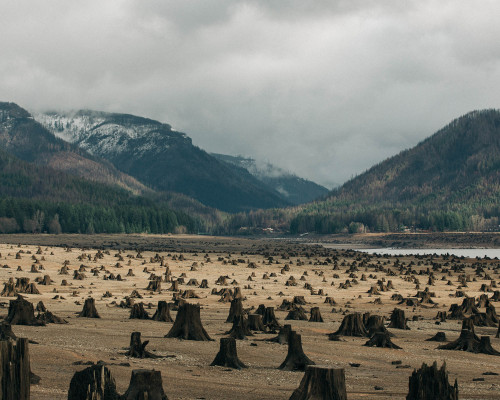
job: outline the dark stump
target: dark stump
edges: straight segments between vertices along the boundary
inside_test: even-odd
[[[0,340],[0,398],[7,400],[30,400],[30,361],[28,345],[28,339],[20,338],[15,343],[9,340]]]
[[[129,319],[150,319],[148,312],[144,309],[144,305],[143,302],[139,302],[141,303],[137,303],[133,304],[130,313]]]
[[[331,335],[336,336],[340,335],[347,336],[368,337],[368,333],[363,323],[362,317],[360,313],[353,313],[345,316],[339,328],[336,332]]]
[[[344,369],[336,369],[310,365],[306,367],[305,373],[298,388],[293,393],[289,400],[308,400],[312,399],[331,400],[347,400],[345,377]]]
[[[93,298],[87,298],[85,301],[82,311],[78,314],[78,317],[93,318],[100,318],[95,306],[95,299]]]
[[[388,327],[390,328],[407,330],[411,329],[407,326],[407,319],[406,321],[404,310],[396,308],[395,308],[392,313],[390,319],[390,323]]]
[[[237,316],[242,316],[244,313],[243,309],[243,305],[241,297],[237,298],[234,298],[231,302],[230,308],[228,316],[226,320],[226,323],[232,323]]]
[[[237,355],[236,344],[236,340],[231,337],[229,338],[220,338],[220,349],[214,360],[210,365],[213,366],[221,366],[230,368],[239,369],[246,368],[245,364],[240,361]]]
[[[158,306],[156,311],[152,318],[153,320],[163,322],[173,322],[173,320],[170,314],[170,304],[165,301],[158,301]]]
[[[116,390],[116,386],[115,381],[108,368],[103,365],[94,365],[75,373],[71,379],[70,386],[68,393],[68,400],[119,400],[120,397]]]
[[[267,332],[267,327],[263,324],[262,315],[258,314],[249,314],[248,317],[248,326],[250,330],[255,331],[263,332]]]
[[[428,339],[425,340],[428,341],[445,342],[447,341],[447,339],[445,333],[446,332],[437,332],[434,336]]]
[[[463,328],[458,339],[450,343],[443,345],[439,346],[438,349],[449,350],[457,350],[470,352],[477,353],[477,348],[479,341],[475,335],[472,331]]]
[[[449,385],[448,374],[444,363],[440,369],[436,368],[438,363],[434,362],[431,368],[424,363],[419,370],[415,370],[409,378],[409,391],[406,400],[427,400],[431,399],[448,400],[458,400],[458,385],[456,379],[454,386]]]
[[[186,340],[207,341],[212,340],[202,325],[200,315],[200,306],[188,303],[185,303],[179,307],[174,324],[169,332],[165,337],[170,338],[178,338]]]
[[[0,340],[16,340],[17,338],[15,334],[13,333],[11,325],[7,322],[3,321],[0,324]]]
[[[266,307],[263,317],[263,323],[272,331],[274,331],[280,328],[280,325],[277,320],[275,315],[274,308],[275,307]]]
[[[239,315],[234,317],[232,326],[231,330],[226,333],[230,335],[231,339],[232,338],[240,340],[246,340],[248,336],[254,336],[248,326],[248,322],[244,316],[245,315]]]
[[[279,369],[289,371],[298,371],[296,370],[304,371],[307,366],[316,364],[308,358],[305,354],[302,348],[301,336],[294,331],[290,331],[288,339],[288,352],[286,358],[283,363],[279,367]]]
[[[277,336],[273,338],[269,339],[266,340],[270,342],[275,342],[281,344],[281,345],[288,344],[288,340],[291,330],[291,325],[289,324],[285,324],[280,330]]]
[[[389,334],[382,332],[376,332],[363,346],[387,348],[397,349],[401,349],[402,348],[398,346],[392,342],[390,337]]]
[[[310,317],[309,322],[324,322],[322,317],[321,314],[319,307],[312,307],[310,313],[311,314]]]
[[[161,371],[151,370],[140,369],[132,371],[130,383],[128,388],[121,400],[168,400],[163,389],[163,385],[161,375]]]
[[[150,341],[141,342],[141,332],[132,332],[130,340],[130,344],[128,352],[126,354],[127,356],[137,358],[159,358],[159,357],[145,350],[145,348]]]
[[[8,314],[5,320],[8,323],[12,325],[22,325],[41,326],[45,325],[43,322],[36,319],[34,313],[34,308],[32,303],[26,300],[20,296],[15,300],[10,300]]]

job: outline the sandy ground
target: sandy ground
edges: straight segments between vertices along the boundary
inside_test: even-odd
[[[64,325],[51,324],[44,327],[13,326],[14,334],[39,342],[30,346],[32,371],[41,377],[41,383],[32,386],[32,399],[49,400],[65,399],[73,373],[86,367],[73,363],[102,360],[108,364],[121,394],[127,389],[132,369],[144,368],[161,370],[165,392],[170,399],[288,399],[302,378],[303,372],[286,372],[276,369],[286,357],[287,346],[266,342],[274,334],[257,334],[237,343],[238,357],[249,367],[240,371],[209,366],[218,351],[219,341],[232,326],[225,322],[230,304],[219,302],[220,296],[210,294],[219,276],[226,275],[237,282],[226,287],[240,286],[245,297],[244,307],[279,306],[284,299],[291,300],[294,295],[304,296],[308,303],[304,309],[319,306],[325,322],[287,321],[301,335],[304,351],[315,363],[345,369],[348,399],[404,399],[408,391],[408,379],[412,371],[423,363],[446,362],[451,384],[458,379],[460,399],[500,399],[500,376],[482,374],[488,372],[500,373],[500,357],[456,351],[435,350],[439,343],[424,340],[443,330],[451,341],[459,336],[461,322],[452,320],[436,325],[435,317],[438,311],[448,310],[451,303],[461,303],[461,298],[451,297],[459,285],[456,274],[441,281],[443,273],[437,271],[435,284],[429,289],[437,294],[433,300],[439,303],[436,308],[402,307],[409,319],[410,330],[391,330],[395,335],[393,342],[404,348],[400,350],[365,347],[366,338],[343,337],[341,342],[329,341],[326,334],[336,331],[343,317],[342,311],[368,312],[388,317],[398,303],[390,299],[395,292],[409,298],[416,294],[415,284],[406,281],[400,276],[388,276],[382,272],[374,272],[376,263],[391,268],[397,258],[377,258],[364,254],[314,248],[275,242],[263,243],[238,239],[210,239],[193,237],[187,240],[183,251],[182,241],[175,243],[177,251],[167,250],[160,252],[175,278],[186,274],[185,281],[208,279],[209,289],[180,285],[181,290],[193,289],[201,298],[187,300],[202,305],[201,319],[213,342],[184,341],[164,338],[173,324],[146,320],[129,319],[129,310],[114,306],[135,289],[143,295],[143,303],[152,305],[148,311],[152,316],[159,300],[172,301],[171,283],[162,283],[162,292],[153,294],[146,290],[151,271],[160,276],[166,269],[157,262],[150,262],[157,252],[143,251],[138,259],[136,250],[123,250],[120,262],[117,250],[106,250],[103,258],[95,259],[96,250],[47,246],[0,244],[0,282],[19,277],[29,277],[31,282],[48,274],[54,282],[48,286],[36,284],[41,295],[24,295],[35,304],[41,300],[50,311],[69,322]],[[480,262],[495,281],[500,285],[499,260],[444,260],[438,257],[414,259],[416,271],[431,268],[431,262],[444,264]],[[161,355],[174,357],[155,359],[133,359],[124,355],[132,331],[141,331],[143,340],[150,340],[147,349]],[[77,318],[85,299],[90,296],[95,297],[100,319]],[[370,297],[366,292],[381,278],[392,279],[395,289]],[[351,279],[346,271],[353,262],[364,265],[356,273],[358,283],[347,289],[339,289],[339,283]],[[313,295],[303,286],[307,281],[315,290],[322,289],[337,302],[334,313],[323,296]],[[475,327],[478,335],[489,335],[494,348],[500,351],[500,339],[494,339],[497,327]],[[478,278],[463,289],[470,296],[479,297],[481,284],[491,282]],[[86,270],[84,280],[73,280],[73,271],[83,265]],[[0,315],[5,318],[10,298],[2,297]],[[123,275],[124,281],[102,279],[110,273]],[[69,275],[59,275],[59,271],[65,261],[69,262]],[[284,286],[290,276],[297,278],[297,286]],[[283,324],[287,312],[276,311],[279,322]],[[98,276],[93,276],[90,269],[103,266]],[[418,276],[424,290],[427,275]],[[277,275],[269,280],[262,279],[264,273]],[[32,265],[44,268],[35,273],[30,272]],[[101,297],[107,290],[113,294],[109,299]],[[337,258],[338,271],[333,269],[333,258]],[[398,360],[402,361],[402,369],[391,363]],[[469,267],[465,271],[474,278],[473,269]],[[291,271],[280,273],[287,263]],[[130,268],[136,276],[125,277]],[[407,263],[413,260],[406,257],[399,262]],[[60,286],[63,279],[67,280],[69,286]],[[368,277],[366,281],[359,280],[363,273]],[[379,297],[383,304],[372,304]],[[360,363],[359,367],[352,367],[349,363]],[[255,263],[256,268],[249,268],[249,262]],[[228,254],[227,248],[239,250]],[[253,281],[247,280],[254,271]],[[414,316],[423,318],[412,322]],[[472,381],[482,377],[485,381]],[[452,286],[446,284],[450,278]]]

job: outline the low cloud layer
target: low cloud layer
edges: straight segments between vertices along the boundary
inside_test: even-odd
[[[209,151],[250,156],[264,160],[330,187],[343,182],[389,156],[414,145],[460,115],[475,109],[500,108],[500,23],[500,2],[493,0],[474,2],[458,0],[381,1],[359,0],[319,1],[249,1],[225,0],[149,1],[131,0],[70,2],[66,0],[9,0],[2,5],[0,16],[1,55],[0,60],[0,100],[13,101],[31,110],[87,108],[137,114],[166,122],[191,136],[195,144]]]

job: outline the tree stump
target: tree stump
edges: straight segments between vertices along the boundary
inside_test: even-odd
[[[248,317],[248,328],[253,331],[266,332],[267,332],[267,329],[262,320],[262,315],[258,314],[249,314]]]
[[[281,344],[281,345],[288,344],[288,338],[290,334],[291,330],[291,325],[289,324],[285,324],[280,330],[277,336],[273,338],[269,339],[267,339],[267,341],[274,342]]]
[[[490,336],[481,336],[479,344],[477,346],[477,353],[481,353],[486,354],[500,356],[500,352],[494,349],[491,345]]]
[[[293,393],[289,400],[309,400],[313,399],[324,400],[347,400],[345,377],[344,369],[336,369],[319,366],[310,366],[312,365],[306,367],[305,373],[298,388]]]
[[[500,338],[500,321],[499,324],[497,332],[495,338]]]
[[[144,309],[144,305],[143,302],[139,302],[141,303],[137,303],[133,304],[130,313],[129,319],[150,319],[148,312]]]
[[[288,352],[286,357],[283,363],[279,367],[279,369],[289,371],[298,371],[296,370],[304,371],[307,365],[314,365],[315,363],[308,358],[305,354],[302,348],[301,336],[292,330],[289,334],[288,339]]]
[[[240,298],[234,298],[231,302],[230,308],[228,316],[226,320],[226,323],[232,323],[237,316],[241,316],[244,314],[243,307],[242,299]]]
[[[130,340],[130,344],[128,352],[126,354],[127,356],[137,358],[159,358],[159,357],[145,350],[145,348],[150,341],[141,342],[141,332],[132,332]]]
[[[93,298],[87,298],[85,301],[82,311],[78,314],[78,317],[93,318],[100,318],[95,306],[95,299]]]
[[[46,312],[47,310],[43,302],[41,301],[39,301],[35,309],[38,312]]]
[[[1,293],[0,296],[5,297],[14,297],[18,295],[18,293],[15,287],[15,285],[12,279],[8,280],[10,281],[4,283],[4,288]]]
[[[479,313],[479,311],[476,306],[475,303],[475,298],[473,297],[468,297],[464,298],[461,306],[462,312],[465,314],[474,314]]]
[[[428,339],[425,340],[428,341],[445,342],[447,341],[447,339],[445,333],[446,332],[437,332],[434,336]]]
[[[396,308],[395,308],[392,313],[390,319],[390,323],[388,327],[390,328],[407,330],[411,329],[407,326],[407,319],[406,321],[404,310]]]
[[[448,400],[458,400],[458,385],[456,379],[454,387],[449,384],[448,375],[445,364],[438,370],[436,361],[430,367],[423,363],[421,368],[417,371],[416,369],[409,378],[409,391],[406,400],[427,400],[431,399]]]
[[[62,318],[58,317],[48,310],[47,310],[43,313],[39,313],[36,318],[38,321],[43,323],[44,324],[54,323],[55,324],[67,324],[68,322]]]
[[[120,397],[116,390],[116,386],[115,381],[108,368],[103,365],[93,365],[81,371],[76,372],[71,379],[68,395],[68,400],[119,400]]]
[[[237,355],[236,342],[235,338],[229,337],[231,338],[220,338],[220,349],[214,360],[209,366],[221,366],[230,368],[239,369],[246,368],[246,365],[240,361]]]
[[[345,316],[339,328],[336,332],[330,335],[337,336],[341,335],[346,336],[368,337],[368,332],[367,332],[363,323],[361,313],[353,313]]]
[[[267,326],[269,330],[274,331],[280,328],[280,325],[277,320],[275,315],[274,308],[275,307],[266,307],[263,317],[263,324]]]
[[[438,349],[451,350],[458,350],[476,353],[477,347],[479,343],[479,339],[476,339],[475,334],[471,331],[463,328],[458,339],[450,343],[443,345],[439,346]]]
[[[160,280],[156,279],[150,281],[146,289],[154,292],[161,292],[161,278],[160,276]]]
[[[207,341],[212,340],[202,325],[200,315],[200,306],[188,303],[184,303],[178,310],[175,321],[170,331],[165,337],[170,338],[178,338],[186,340]]]
[[[122,400],[168,400],[163,389],[163,385],[161,375],[161,371],[151,370],[139,369],[132,371],[130,383],[128,389],[122,397]]]
[[[12,328],[10,323],[3,321],[0,324],[0,340],[16,340],[17,338],[15,334],[13,333]]]
[[[157,309],[155,313],[152,318],[153,320],[163,322],[173,322],[173,320],[170,314],[170,304],[165,301],[158,301],[158,304]]]
[[[9,340],[0,340],[0,398],[7,400],[30,400],[30,361],[28,343],[28,339],[20,338],[15,343]]]
[[[307,321],[307,317],[305,313],[303,308],[294,304],[293,309],[290,310],[288,314],[285,318],[285,320],[302,320]]]
[[[321,315],[320,308],[318,307],[312,307],[310,312],[311,316],[310,317],[309,322],[324,322],[322,317]]]
[[[402,348],[398,346],[392,342],[388,333],[380,332],[375,332],[373,336],[363,345],[365,346],[374,347],[389,348],[396,349],[400,349]]]
[[[393,334],[388,331],[385,327],[385,317],[377,315],[369,315],[365,323],[365,327],[368,332],[368,336],[371,337],[377,332],[381,332],[390,336],[394,336]]]
[[[43,326],[44,323],[36,319],[34,313],[34,308],[32,303],[26,300],[22,296],[18,296],[17,300],[10,300],[9,305],[9,309],[8,314],[5,320],[8,323],[12,325],[22,325],[39,326]]]
[[[245,336],[254,336],[248,326],[248,323],[244,315],[239,315],[234,317],[233,321],[233,325],[230,331],[226,332],[231,336],[229,337],[240,340],[245,340],[248,338]]]

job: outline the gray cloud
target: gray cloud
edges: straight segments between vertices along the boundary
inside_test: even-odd
[[[233,0],[141,1],[137,0],[69,2],[65,0],[17,0],[4,3],[0,15],[1,54],[0,61],[0,97],[31,109],[66,109],[89,108],[138,114],[167,122],[190,135],[195,144],[209,151],[253,156],[329,186],[340,183],[389,156],[414,145],[456,117],[473,109],[499,107],[500,61],[500,25],[495,21],[500,12],[500,2],[485,0],[479,4],[463,0],[379,1],[344,0],[340,1],[239,1]]]

